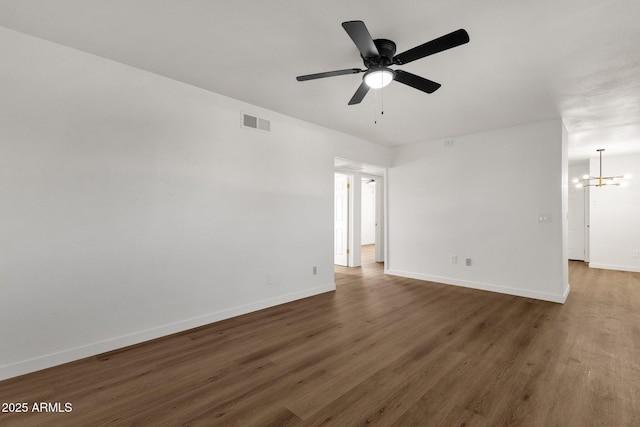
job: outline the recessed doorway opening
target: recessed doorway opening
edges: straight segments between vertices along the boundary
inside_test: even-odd
[[[375,262],[383,263],[385,259],[385,237],[384,214],[385,210],[384,185],[386,172],[384,168],[354,162],[342,159],[336,159],[334,176],[335,182],[334,213],[334,261],[335,265],[347,267],[360,267],[362,263],[362,253],[364,247],[368,254],[372,254]]]

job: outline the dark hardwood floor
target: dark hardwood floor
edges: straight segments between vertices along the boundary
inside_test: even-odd
[[[337,291],[260,311],[117,351],[0,382],[0,402],[71,402],[72,413],[0,413],[0,425],[21,426],[183,425],[222,426],[354,426],[358,425],[409,426],[640,426],[640,274],[590,269],[580,262],[570,262],[571,293],[566,305],[382,275],[382,265],[374,263],[371,248],[365,248],[362,268],[336,268]]]

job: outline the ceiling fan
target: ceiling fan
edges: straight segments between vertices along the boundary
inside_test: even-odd
[[[440,87],[439,83],[424,78],[402,70],[392,70],[388,67],[392,65],[403,65],[416,60],[469,42],[469,35],[464,29],[460,29],[396,55],[396,45],[393,41],[385,39],[373,39],[364,23],[360,21],[348,21],[341,24],[353,41],[360,52],[366,69],[353,68],[305,75],[295,77],[299,81],[303,81],[349,74],[355,74],[364,72],[363,81],[347,105],[352,105],[360,103],[371,88],[382,88],[394,80],[427,93],[432,93]]]

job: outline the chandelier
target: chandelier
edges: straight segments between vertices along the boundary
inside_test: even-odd
[[[577,188],[589,187],[601,187],[605,186],[612,185],[618,186],[626,184],[623,180],[631,178],[631,176],[627,174],[623,175],[611,176],[602,176],[602,153],[606,149],[598,149],[599,155],[599,176],[594,177],[589,175],[584,175],[581,179],[575,178],[573,181],[576,185]]]

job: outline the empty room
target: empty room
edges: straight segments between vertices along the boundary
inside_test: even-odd
[[[0,426],[356,426],[634,426],[640,418],[640,49],[640,2],[628,0],[488,1],[215,1],[0,0]]]

